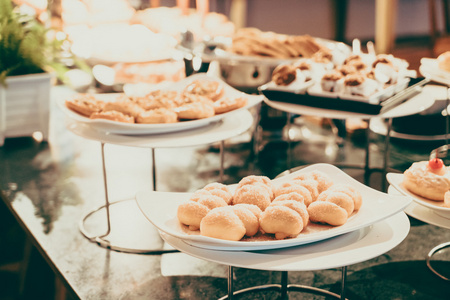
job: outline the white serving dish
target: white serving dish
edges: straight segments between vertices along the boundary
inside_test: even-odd
[[[183,240],[161,232],[162,238],[173,247],[183,252],[198,258],[226,265],[238,267],[271,271],[308,271],[329,269],[352,265],[381,255],[394,248],[404,240],[409,232],[410,226],[408,218],[404,213],[400,212],[393,216],[376,223],[371,226],[359,229],[332,239],[296,247],[259,251],[225,251],[205,249],[190,245]]]
[[[404,195],[412,198],[413,200],[421,205],[431,209],[435,211],[435,213],[447,218],[450,218],[450,208],[443,206],[444,201],[436,201],[430,200],[415,194],[406,189],[403,184],[404,178],[404,174],[400,173],[387,173],[386,177],[389,183],[397,189],[400,193]]]
[[[437,214],[435,210],[422,205],[414,201],[403,211],[408,215],[421,221],[430,224],[440,227],[450,229],[450,219]],[[388,194],[393,195],[402,195],[402,193],[395,188],[392,184],[388,189]]]
[[[275,249],[307,244],[331,238],[366,227],[385,219],[401,211],[413,201],[409,197],[401,196],[391,196],[371,188],[357,181],[335,166],[328,164],[315,164],[285,176],[273,179],[274,184],[279,184],[288,181],[302,173],[316,170],[324,172],[333,178],[333,182],[350,184],[363,195],[363,204],[359,211],[350,217],[344,225],[321,231],[302,234],[295,238],[281,240],[247,241],[230,241],[201,236],[198,231],[190,232],[184,229],[177,219],[177,209],[179,204],[190,197],[192,193],[180,193],[141,191],[137,193],[136,198],[138,205],[143,213],[160,231],[183,240],[187,243],[202,248],[231,251],[242,250],[252,250]],[[229,187],[234,190],[235,185]]]
[[[58,99],[57,104],[68,117],[75,121],[89,124],[93,128],[102,131],[118,134],[133,135],[156,134],[182,131],[202,127],[221,120],[227,116],[241,110],[248,109],[261,103],[264,97],[261,95],[248,95],[233,88],[221,80],[205,74],[195,74],[171,85],[167,87],[167,90],[181,91],[190,83],[195,80],[208,79],[213,79],[219,81],[223,84],[225,91],[225,96],[230,98],[237,97],[246,97],[248,100],[248,104],[242,108],[208,118],[174,123],[156,124],[146,124],[126,123],[100,119],[90,119],[75,112],[67,108],[65,104],[65,99]],[[95,94],[100,99],[106,101],[115,101],[124,94],[112,93],[110,94]]]

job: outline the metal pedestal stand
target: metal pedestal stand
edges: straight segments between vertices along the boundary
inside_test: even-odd
[[[435,270],[431,264],[431,260],[434,255],[440,251],[446,248],[450,247],[450,242],[446,242],[438,245],[431,249],[426,258],[426,263],[429,269],[435,274],[442,279],[450,282],[450,278],[447,277],[441,274],[437,271]],[[440,157],[444,158],[448,156],[449,146],[447,138],[448,136],[449,117],[448,113],[448,109],[447,109],[446,122],[446,145],[440,147],[432,151],[430,155],[430,159],[433,158]],[[448,96],[447,101],[447,105],[446,107],[448,108],[449,102],[449,98]],[[449,91],[449,95],[450,97],[450,89]]]
[[[229,265],[228,270],[228,295],[221,298],[218,300],[223,300],[227,299],[231,300],[234,299],[234,296],[238,296],[249,293],[254,292],[271,290],[280,292],[280,299],[288,299],[288,292],[292,291],[295,292],[302,292],[336,298],[337,299],[345,299],[345,283],[347,275],[347,266],[342,267],[342,276],[341,291],[340,295],[326,290],[314,287],[294,284],[288,284],[288,271],[281,271],[281,284],[270,284],[252,287],[244,289],[239,290],[234,292],[233,267]]]
[[[128,201],[135,201],[135,199],[126,199],[113,202],[109,202],[108,186],[106,168],[105,155],[104,151],[105,143],[101,141],[101,146],[102,166],[105,196],[105,204],[87,213],[79,222],[79,230],[89,241],[97,243],[100,246],[112,250],[129,253],[146,254],[159,254],[177,252],[179,251],[175,249],[138,249],[129,247],[125,247],[111,243],[108,239],[108,237],[111,233],[111,219],[110,206]],[[106,214],[106,222],[107,228],[105,233],[98,235],[94,235],[89,233],[85,226],[86,221],[93,215],[101,210],[105,210]],[[220,143],[220,168],[219,179],[222,183],[224,172],[224,142],[223,139]],[[151,148],[152,166],[153,191],[156,191],[156,173],[155,152],[154,148]]]
[[[439,245],[438,245],[432,249],[431,249],[426,258],[426,263],[429,269],[435,274],[442,279],[448,281],[450,281],[450,278],[447,277],[441,274],[437,271],[435,270],[431,264],[431,259],[433,256],[433,255],[446,248],[450,247],[450,242],[446,242],[448,243],[443,243]]]

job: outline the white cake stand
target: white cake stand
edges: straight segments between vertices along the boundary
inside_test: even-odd
[[[169,133],[140,135],[120,135],[94,129],[89,124],[75,121],[68,121],[67,128],[73,133],[79,136],[90,140],[99,141],[101,145],[102,164],[105,195],[105,204],[90,211],[80,220],[79,227],[81,233],[89,240],[96,243],[101,246],[115,251],[134,253],[149,253],[156,254],[177,251],[172,249],[138,249],[135,247],[129,247],[116,244],[107,239],[111,232],[111,224],[112,220],[109,206],[126,202],[135,205],[134,199],[126,199],[113,202],[109,202],[107,175],[105,157],[105,144],[112,144],[124,146],[135,147],[150,148],[152,157],[153,190],[156,190],[156,179],[155,148],[172,148],[196,146],[220,142],[220,181],[223,176],[224,144],[224,140],[240,135],[249,129],[253,123],[253,118],[251,114],[248,110],[242,110],[229,115],[218,121],[199,128]],[[107,228],[105,234],[95,235],[88,232],[85,225],[86,221],[92,216],[101,210],[106,210],[106,216]]]
[[[404,240],[409,232],[410,227],[409,218],[401,211],[396,215],[365,228],[348,233],[337,237],[319,242],[294,247],[260,251],[235,251],[213,250],[198,247],[191,245],[179,238],[161,232],[162,238],[169,244],[182,252],[198,258],[229,266],[228,271],[228,295],[219,299],[230,299],[234,296],[260,290],[273,290],[281,292],[281,299],[287,299],[287,291],[299,291],[328,296],[340,299],[345,299],[345,286],[347,266],[374,258],[392,249]],[[341,295],[326,290],[308,286],[293,284],[288,284],[288,271],[311,271],[328,269],[342,267]],[[282,271],[281,284],[272,284],[252,287],[237,291],[233,290],[233,267],[273,271]]]
[[[376,118],[383,119],[388,119],[386,133],[384,142],[385,146],[383,165],[382,169],[371,168],[369,162],[370,162],[369,139],[369,127],[366,131],[367,140],[365,152],[365,161],[363,167],[366,173],[373,171],[382,171],[385,176],[388,170],[389,152],[391,127],[393,118],[415,114],[425,110],[433,105],[435,98],[432,96],[443,87],[431,85],[426,85],[419,94],[420,86],[415,92],[415,96],[411,97],[401,104],[387,111],[377,115],[352,112],[328,109],[308,106],[284,102],[276,101],[265,99],[265,103],[271,107],[291,114],[303,115],[335,119],[346,119],[355,118],[369,121]],[[340,167],[351,168],[361,168],[360,165],[346,165]],[[385,190],[385,183],[383,180],[383,190]],[[336,99],[330,99],[330,101],[340,101]]]
[[[443,228],[450,229],[450,219],[438,214],[431,208],[422,205],[418,203],[413,201],[404,211],[408,215],[426,223]],[[431,258],[438,252],[449,247],[450,247],[450,242],[445,242],[447,243],[442,243],[432,248],[429,252],[426,257],[426,263],[429,269],[435,274],[443,280],[450,281],[450,278],[441,274],[432,266],[431,262]],[[392,186],[389,186],[388,193],[394,195],[400,195],[403,194]]]

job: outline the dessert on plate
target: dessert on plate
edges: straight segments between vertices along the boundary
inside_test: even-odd
[[[422,161],[413,163],[404,173],[403,186],[409,191],[424,198],[438,202],[444,201],[446,193],[450,190],[450,172],[449,167],[445,166],[442,160],[438,158],[433,158],[428,161]]]
[[[242,96],[236,97],[230,97],[225,95],[222,82],[211,79],[197,79],[188,84],[181,92],[173,90],[158,90],[152,91],[144,96],[134,96],[120,95],[116,101],[111,102],[99,100],[94,94],[78,94],[65,101],[66,107],[75,112],[85,117],[92,119],[103,119],[126,123],[147,124],[154,124],[173,123],[188,120],[194,120],[208,118],[244,107],[248,104],[248,99]]]
[[[359,211],[363,202],[361,194],[349,184],[335,184],[330,176],[323,172],[314,170],[299,175],[284,183],[275,183],[266,176],[250,175],[242,178],[236,186],[232,188],[220,183],[211,183],[193,193],[189,199],[178,205],[177,212],[177,218],[180,223],[187,231],[198,232],[204,236],[233,241],[248,240],[256,236],[260,239],[272,239],[279,240],[297,237],[306,231],[310,226],[319,226],[326,229],[345,224],[349,218]]]

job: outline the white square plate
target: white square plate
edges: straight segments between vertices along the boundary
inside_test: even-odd
[[[388,195],[364,185],[351,177],[335,166],[328,164],[314,164],[293,173],[272,180],[276,185],[288,181],[302,173],[309,172],[315,170],[329,174],[335,183],[343,183],[350,184],[363,196],[363,204],[359,211],[350,217],[344,225],[306,234],[301,233],[295,238],[280,240],[231,241],[201,236],[198,231],[190,233],[183,229],[177,218],[177,209],[179,204],[190,197],[192,193],[179,193],[144,191],[138,192],[136,198],[138,205],[143,213],[160,231],[181,239],[190,244],[202,248],[233,251],[273,249],[302,245],[334,237],[366,227],[385,219],[405,209],[412,201],[410,197]],[[232,185],[229,190],[234,191],[236,185]]]
[[[173,123],[155,124],[142,124],[118,122],[104,119],[91,119],[81,115],[67,108],[65,104],[65,98],[57,99],[57,103],[61,110],[71,119],[78,122],[88,123],[92,127],[98,130],[116,134],[135,135],[155,134],[182,131],[202,127],[221,120],[225,117],[244,109],[248,109],[262,102],[264,97],[261,95],[252,95],[246,94],[235,89],[224,82],[220,79],[204,74],[199,73],[186,78],[167,87],[167,90],[173,90],[181,92],[187,85],[195,80],[212,79],[220,82],[224,85],[225,96],[230,98],[243,97],[247,98],[248,102],[246,106],[235,110],[208,118]],[[109,94],[95,94],[98,98],[104,101],[115,101],[124,94],[113,93]]]

